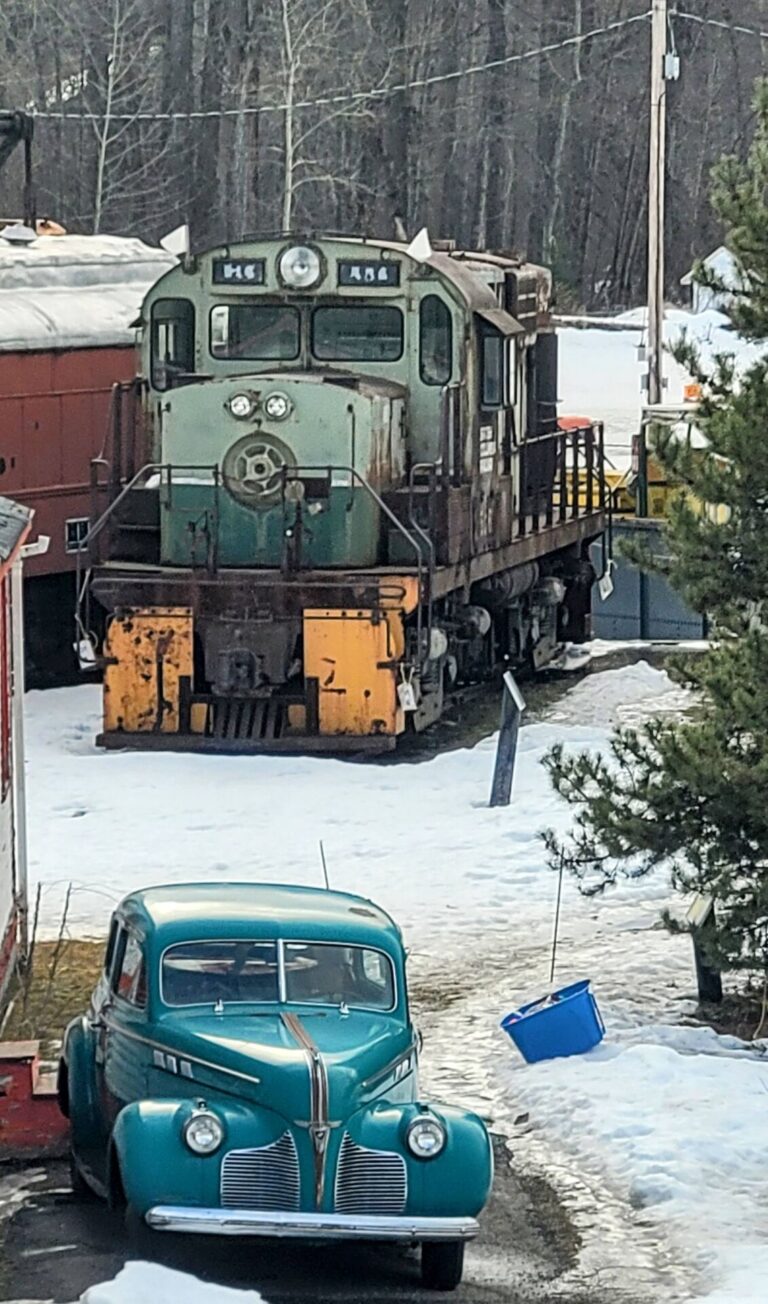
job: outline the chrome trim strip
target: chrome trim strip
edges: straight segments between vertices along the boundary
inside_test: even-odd
[[[412,1056],[416,1056],[417,1048],[415,1041],[405,1053],[399,1055],[361,1084],[363,1090],[367,1090],[385,1080],[387,1076],[396,1071],[399,1066],[409,1060]],[[410,1071],[414,1071],[411,1067]]]
[[[283,1012],[281,1016],[283,1023],[306,1055],[310,1075],[311,1119],[309,1129],[315,1153],[315,1204],[320,1207],[324,1198],[326,1160],[330,1130],[328,1117],[329,1103],[329,1093],[327,1071],[319,1049],[297,1015],[290,1012]]]
[[[126,1028],[106,1018],[104,1023],[107,1030],[117,1033],[133,1041],[146,1046],[155,1051],[159,1051],[172,1058],[179,1055],[179,1051],[170,1049],[167,1045],[144,1036]],[[254,1085],[261,1085],[261,1079],[256,1076],[232,1069],[203,1059],[185,1052],[184,1057],[186,1062],[248,1082]]]
[[[341,1239],[376,1241],[465,1241],[477,1237],[479,1225],[475,1218],[445,1217],[346,1215],[317,1213],[292,1213],[284,1214],[247,1210],[233,1210],[171,1206],[157,1206],[150,1209],[145,1216],[146,1223],[155,1230],[183,1233],[254,1236],[258,1235],[278,1238]]]

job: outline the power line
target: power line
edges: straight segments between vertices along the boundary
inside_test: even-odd
[[[449,72],[355,92],[342,92],[315,99],[234,109],[203,110],[183,112],[156,112],[114,113],[109,115],[109,121],[166,121],[216,119],[232,117],[255,116],[270,113],[283,113],[290,109],[305,109],[323,107],[387,98],[407,91],[455,81],[555,53],[562,50],[583,45],[597,38],[609,35],[638,23],[649,21],[652,10],[643,12],[538,48]],[[63,110],[38,110],[30,109],[35,119],[103,121],[106,114],[85,112],[69,113]]]
[[[724,20],[719,20],[702,16],[679,10],[671,10],[670,18],[679,18],[703,26],[707,26],[728,32],[752,36],[768,41],[768,31],[748,27],[731,23]]]

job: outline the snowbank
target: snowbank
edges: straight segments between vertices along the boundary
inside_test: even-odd
[[[538,836],[543,826],[567,827],[570,815],[552,791],[540,759],[556,740],[575,746],[604,747],[611,724],[642,703],[644,712],[680,697],[664,673],[644,664],[589,676],[567,696],[549,721],[522,729],[512,810],[490,810],[487,805],[495,753],[495,739],[418,764],[371,765],[302,757],[243,757],[99,752],[92,743],[99,728],[100,690],[95,685],[28,694],[26,701],[31,891],[42,883],[41,932],[57,933],[69,883],[74,883],[68,919],[70,932],[103,937],[112,906],[131,889],[156,883],[203,879],[322,883],[318,844],[323,839],[332,883],[336,888],[369,894],[393,913],[414,940],[434,942],[435,936],[502,924],[511,910],[524,911],[527,924],[549,928],[554,887]],[[661,876],[654,884],[626,884],[605,908],[668,893]],[[587,919],[595,910],[573,891],[573,914]]]
[[[81,1298],[81,1304],[266,1304],[262,1295],[254,1291],[240,1291],[221,1286],[206,1284],[186,1274],[146,1262],[132,1262],[127,1264],[113,1281],[89,1287]]]
[[[515,1054],[505,1066],[509,1090],[530,1108],[532,1125],[576,1159],[580,1169],[596,1177],[605,1177],[615,1193],[631,1204],[641,1225],[656,1227],[672,1240],[679,1258],[700,1273],[704,1286],[700,1297],[710,1304],[736,1304],[766,1298],[768,1188],[765,1159],[768,1142],[768,1063],[765,1045],[750,1045],[703,1028],[639,1026],[613,1033],[590,1055],[525,1067]]]
[[[605,422],[607,455],[618,468],[624,469],[629,463],[632,436],[639,430],[642,376],[647,372],[647,363],[639,358],[639,346],[646,341],[647,309],[639,308],[613,319],[629,327],[624,332],[597,328],[560,330],[560,412],[566,414],[587,415]],[[699,345],[705,362],[710,362],[716,353],[736,353],[741,367],[746,367],[759,356],[760,349],[743,341],[730,330],[728,318],[714,309],[697,314],[669,308],[665,318],[665,338],[668,345],[679,338],[683,330]],[[665,374],[668,379],[665,402],[674,404],[683,402],[684,388],[690,379],[668,354],[665,360]]]

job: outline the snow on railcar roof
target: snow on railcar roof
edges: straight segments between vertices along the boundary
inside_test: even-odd
[[[162,249],[152,247],[137,239],[106,235],[91,235],[40,236],[28,245],[12,244],[0,238],[0,352],[9,352],[131,345],[136,333],[130,328],[149,289],[177,260]]]

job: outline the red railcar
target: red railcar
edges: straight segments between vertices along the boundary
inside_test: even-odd
[[[29,683],[41,685],[74,677],[72,614],[77,543],[87,528],[90,506],[90,461],[102,451],[108,427],[113,384],[131,379],[136,372],[134,322],[147,289],[176,259],[137,240],[108,236],[40,236],[29,244],[11,244],[0,230],[0,493],[34,509],[37,532],[51,538],[47,554],[29,560],[25,570],[25,602]]]

